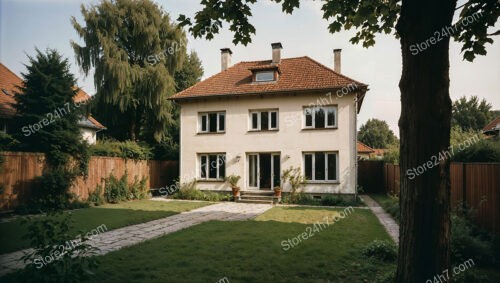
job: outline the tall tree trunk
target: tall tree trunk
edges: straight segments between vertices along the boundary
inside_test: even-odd
[[[449,37],[441,35],[443,28],[451,26],[456,1],[414,0],[403,0],[401,14],[396,28],[401,38],[403,65],[402,75],[399,85],[401,93],[401,116],[399,121],[400,135],[400,183],[401,187],[400,200],[401,213],[399,255],[396,282],[425,282],[440,274],[449,267],[450,199],[449,168],[449,158],[440,159],[440,153],[448,151],[450,134],[451,102],[449,95]],[[423,41],[425,45],[415,46]]]

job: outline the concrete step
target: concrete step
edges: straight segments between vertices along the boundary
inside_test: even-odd
[[[246,199],[242,198],[242,199],[237,201],[237,202],[241,203],[245,203],[262,204],[273,204],[272,198],[271,200],[262,200]]]
[[[265,196],[274,196],[274,191],[272,190],[258,190],[260,191],[254,190],[249,190],[245,191],[242,191],[240,192],[241,196],[248,195]]]
[[[258,200],[273,200],[274,196],[264,195],[241,195],[242,200],[243,199]]]

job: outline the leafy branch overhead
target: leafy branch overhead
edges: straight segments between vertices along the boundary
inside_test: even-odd
[[[375,35],[381,33],[389,34],[393,33],[398,39],[401,34],[401,29],[406,28],[418,29],[418,26],[405,27],[403,23],[398,23],[401,10],[401,0],[322,0],[322,6],[323,18],[329,22],[328,28],[330,33],[335,33],[344,30],[356,29],[356,34],[349,40],[354,44],[362,43],[363,47],[369,47],[375,45]],[[218,33],[224,21],[229,24],[229,30],[233,32],[233,43],[246,45],[251,42],[251,37],[256,31],[254,26],[250,22],[248,18],[252,17],[251,6],[258,0],[235,0],[231,1],[211,0],[202,0],[203,9],[196,13],[193,20],[181,14],[178,19],[181,26],[189,26],[188,31],[196,37],[203,37],[210,40]],[[462,43],[463,58],[471,62],[477,55],[486,55],[485,45],[494,43],[491,36],[499,33],[488,33],[488,29],[494,26],[500,13],[500,2],[496,0],[470,0],[460,7],[461,11],[458,18],[457,23],[480,12],[481,17],[477,17],[474,21],[457,29],[453,36],[456,41]],[[300,7],[300,0],[270,0],[282,5],[282,12],[292,14],[294,10]],[[424,42],[427,38],[415,38],[415,43]],[[447,27],[443,26],[436,28],[436,32]],[[205,27],[214,27],[207,31]],[[434,36],[429,33],[428,37]]]

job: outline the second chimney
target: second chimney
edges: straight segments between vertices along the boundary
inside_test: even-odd
[[[222,48],[221,51],[221,71],[224,71],[228,69],[231,64],[231,57],[232,53],[231,49],[227,48]]]
[[[283,48],[281,43],[279,42],[275,43],[273,43],[271,44],[272,48],[272,63],[275,64],[279,64],[281,61],[281,49]]]
[[[334,49],[334,71],[341,73],[341,49]]]

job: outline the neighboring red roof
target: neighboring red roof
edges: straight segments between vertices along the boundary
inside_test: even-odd
[[[321,90],[328,90],[339,89],[348,85],[355,86],[362,92],[367,91],[367,85],[349,78],[329,68],[306,56],[304,57],[282,59],[280,64],[277,65],[281,74],[276,82],[270,82],[260,83],[252,82],[252,70],[265,69],[271,65],[271,60],[262,61],[242,62],[236,64],[226,70],[204,80],[189,88],[174,95],[171,99],[178,100],[188,98],[192,98],[218,96],[233,96],[253,94],[274,93],[280,93],[294,91]]]
[[[485,132],[492,131],[496,129],[499,124],[500,126],[500,116],[499,116],[494,119],[494,120],[489,123],[483,128],[483,132]]]
[[[104,126],[96,120],[90,115],[89,114],[88,120],[97,127],[101,129],[105,129],[106,127]]]
[[[374,153],[375,151],[374,149],[370,147],[359,141],[357,143],[357,152],[360,153]]]
[[[13,104],[17,103],[14,97],[14,93],[19,91],[18,86],[22,86],[23,82],[21,78],[19,77],[4,65],[0,62],[0,117],[9,118],[15,115],[15,110],[12,105]],[[74,89],[78,89],[77,93],[72,99],[76,102],[81,102],[90,99],[90,96],[84,91],[82,89],[75,86]],[[104,129],[105,127],[89,115],[88,119],[97,127]],[[7,91],[8,95],[3,91]]]
[[[4,65],[0,62],[0,117],[11,117],[15,114],[15,110],[11,104],[16,103],[14,97],[14,93],[18,90],[16,86],[22,83],[21,79]],[[7,95],[5,91],[8,93]]]
[[[374,154],[380,156],[384,155],[385,151],[385,149],[372,149],[374,150]]]

